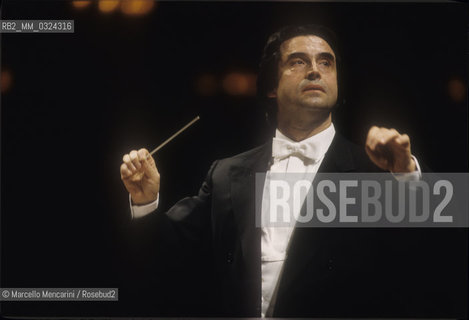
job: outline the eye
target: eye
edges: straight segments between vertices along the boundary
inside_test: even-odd
[[[291,65],[302,65],[306,63],[302,60],[300,59],[299,59],[295,59],[291,61]]]
[[[331,62],[327,60],[322,60],[318,62],[320,63],[318,64],[329,67],[330,65],[331,67]]]

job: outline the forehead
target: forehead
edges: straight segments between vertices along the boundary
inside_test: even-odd
[[[297,36],[287,40],[280,45],[280,51],[283,58],[295,52],[303,52],[309,54],[314,55],[318,53],[326,52],[332,54],[335,58],[335,54],[329,44],[325,40],[320,37],[313,35],[303,35],[301,36]]]

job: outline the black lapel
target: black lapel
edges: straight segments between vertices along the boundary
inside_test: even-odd
[[[249,280],[259,284],[259,295],[260,293],[260,281],[261,277],[260,273],[261,239],[261,229],[255,227],[256,205],[256,196],[255,179],[256,173],[266,173],[272,154],[271,147],[272,143],[270,141],[258,149],[254,154],[250,155],[237,165],[233,165],[230,172],[231,190],[231,198],[234,215],[234,220],[241,242],[241,246],[244,269],[248,274]],[[261,199],[261,194],[257,198]]]
[[[352,172],[356,170],[356,165],[355,160],[353,156],[352,149],[352,144],[338,133],[336,133],[330,147],[329,148],[318,171],[319,172]]]

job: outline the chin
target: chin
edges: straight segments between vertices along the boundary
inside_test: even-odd
[[[307,102],[302,104],[303,108],[310,110],[324,111],[331,110],[332,110],[332,106],[331,105],[324,102],[319,102],[321,103],[316,102],[312,103],[313,102]]]

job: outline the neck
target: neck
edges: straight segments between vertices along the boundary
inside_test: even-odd
[[[328,128],[332,123],[331,119],[331,115],[329,112],[326,117],[321,119],[316,119],[312,121],[302,121],[298,122],[288,121],[279,121],[278,126],[279,131],[286,136],[291,139],[297,142],[306,139],[319,133]]]

